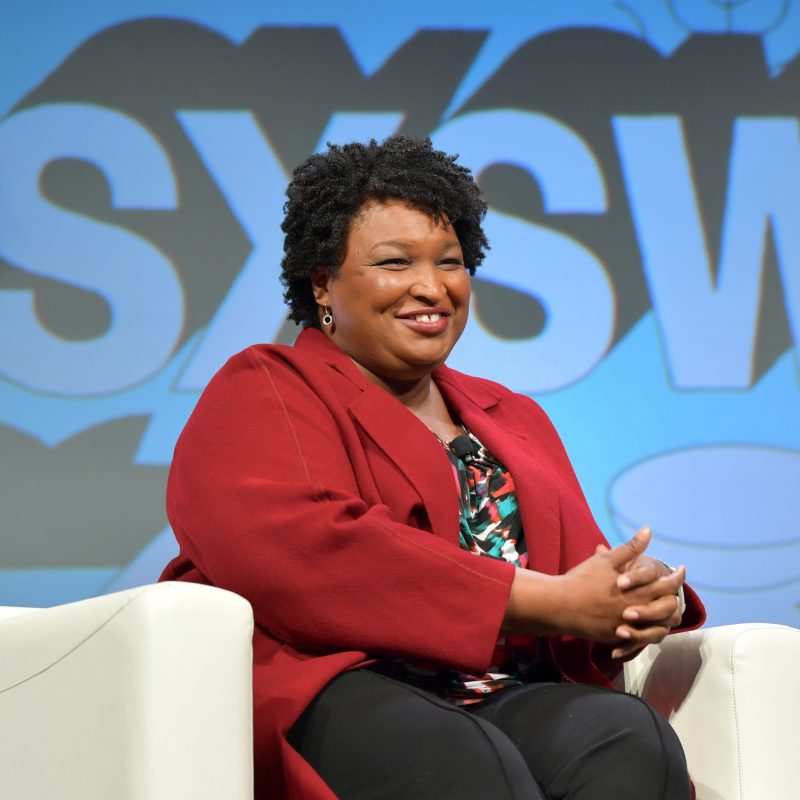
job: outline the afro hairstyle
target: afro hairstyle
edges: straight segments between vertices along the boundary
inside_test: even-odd
[[[368,144],[354,142],[342,146],[329,144],[326,152],[313,155],[297,167],[288,186],[282,228],[285,235],[281,278],[292,321],[305,327],[319,327],[317,306],[312,289],[312,276],[321,266],[335,275],[344,260],[350,226],[366,202],[398,199],[431,215],[437,222],[444,216],[452,225],[461,245],[465,263],[471,275],[482,261],[489,245],[481,225],[487,207],[469,169],[455,162],[457,158],[435,149],[428,138],[393,136],[379,144],[373,139]]]

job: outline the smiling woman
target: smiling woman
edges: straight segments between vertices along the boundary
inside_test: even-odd
[[[703,606],[687,585],[684,614],[677,596],[686,576],[644,555],[650,532],[643,528],[627,543],[609,550],[589,511],[558,436],[537,404],[494,383],[455,372],[444,363],[468,322],[471,276],[488,246],[481,227],[486,208],[470,173],[427,141],[395,136],[380,144],[333,146],[299,166],[287,191],[283,276],[291,317],[305,326],[294,347],[258,344],[233,357],[209,384],[177,444],[168,486],[168,513],[182,550],[162,577],[210,583],[238,592],[252,603],[257,623],[254,645],[256,797],[351,798],[625,798],[671,800],[690,796],[683,753],[668,723],[638,699],[606,690],[623,660],[672,631],[702,623]]]
[[[369,379],[396,396],[400,396],[423,412],[424,401],[440,400],[430,377],[433,371],[443,364],[464,329],[469,311],[470,283],[458,238],[446,217],[436,218],[397,199],[368,201],[354,220],[348,237],[345,255],[336,273],[321,266],[313,275],[314,297],[320,305],[320,320],[325,308],[330,308],[332,320],[322,329]],[[448,430],[442,435],[449,439]]]

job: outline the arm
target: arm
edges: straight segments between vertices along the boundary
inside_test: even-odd
[[[629,634],[632,607],[638,608],[642,617],[659,619],[670,615],[664,610],[668,602],[675,610],[674,597],[683,582],[684,570],[680,569],[650,581],[635,584],[629,579],[624,582],[625,570],[631,563],[644,558],[643,553],[650,541],[650,531],[644,527],[629,541],[610,550],[603,546],[598,546],[596,554],[562,575],[550,576],[518,569],[514,581],[503,625],[505,632],[530,634],[566,634],[606,644],[629,640],[644,644],[661,640],[668,631],[653,624]]]
[[[330,412],[290,367],[251,350],[234,358],[210,384],[177,444],[168,486],[168,513],[183,553],[212,584],[234,591],[251,601],[257,623],[278,640],[304,652],[355,650],[377,655],[398,655],[448,664],[473,673],[487,668],[506,607],[515,568],[509,564],[475,556],[393,517],[388,507],[363,501],[341,431]]]
[[[617,588],[623,592],[629,607],[617,631],[616,657],[623,656],[651,642],[659,641],[672,630],[686,630],[699,626],[705,620],[705,613],[701,602],[693,590],[685,583],[685,569],[678,569],[675,583],[659,579],[674,573],[667,566],[637,549],[632,558],[617,566]],[[531,447],[540,446],[540,458],[545,459],[561,482],[560,520],[562,528],[561,568],[568,576],[579,564],[591,562],[594,555],[607,552],[608,548],[593,518],[560,437],[544,411],[530,398],[517,396],[529,420],[529,425],[534,434],[531,438]],[[685,593],[686,608],[682,609],[675,598],[676,591]],[[639,589],[649,585],[652,591],[645,601],[637,594]],[[594,641],[605,642],[609,640],[593,637]]]

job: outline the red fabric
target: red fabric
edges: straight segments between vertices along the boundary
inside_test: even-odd
[[[425,426],[394,398],[364,378],[354,364],[318,330],[304,330],[294,347],[266,345],[251,347],[231,359],[209,384],[177,443],[166,494],[168,515],[181,550],[161,578],[202,582],[232,590],[252,602],[256,623],[254,639],[254,701],[256,797],[332,800],[334,795],[285,739],[285,734],[319,690],[336,675],[375,656],[400,655],[481,675],[487,670],[507,603],[515,567],[503,561],[477,557],[459,548],[457,500],[447,455]],[[558,436],[542,410],[533,401],[494,384],[441,367],[433,376],[451,408],[513,474],[533,570],[557,574],[593,554],[602,536],[591,515]],[[567,678],[607,685],[608,649],[566,637],[550,637],[554,660]],[[705,615],[694,593],[688,589],[685,619],[691,627],[701,623]]]

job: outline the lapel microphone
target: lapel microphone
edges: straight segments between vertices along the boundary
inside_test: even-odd
[[[466,434],[460,434],[449,443],[449,447],[452,451],[460,460],[465,461],[473,456],[477,455],[477,447],[473,440]]]

